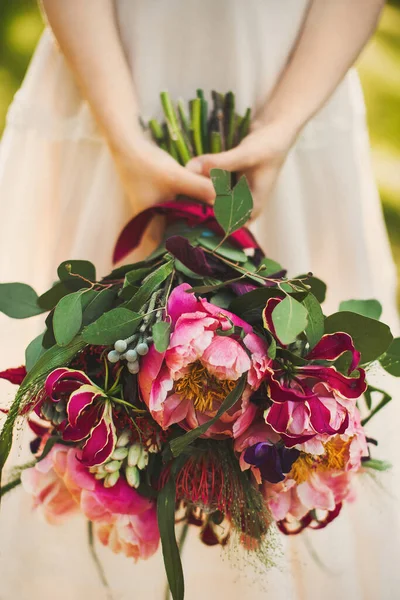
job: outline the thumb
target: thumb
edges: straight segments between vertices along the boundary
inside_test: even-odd
[[[194,173],[209,176],[210,170],[214,168],[218,168],[230,171],[242,171],[253,166],[253,162],[247,151],[239,146],[231,150],[216,154],[207,154],[193,158],[187,163],[186,168]]]

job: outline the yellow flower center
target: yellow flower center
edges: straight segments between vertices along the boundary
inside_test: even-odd
[[[175,383],[175,392],[183,397],[181,399],[187,399],[193,403],[195,409],[201,412],[215,412],[214,403],[220,404],[235,386],[236,382],[232,380],[221,380],[210,374],[200,361],[196,361],[189,366],[189,371],[180,379]]]
[[[348,459],[348,450],[351,439],[345,442],[338,436],[324,444],[325,453],[322,455],[310,455],[302,452],[298,458],[293,464],[288,477],[295,480],[297,484],[307,481],[313,472],[334,471],[342,471],[344,468]]]

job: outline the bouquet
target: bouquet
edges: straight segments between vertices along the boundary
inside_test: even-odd
[[[275,528],[291,536],[307,528],[322,529],[339,516],[343,503],[352,498],[353,478],[372,469],[384,470],[388,464],[374,456],[376,441],[366,436],[365,425],[390,399],[389,394],[368,384],[366,369],[377,360],[391,375],[400,376],[400,342],[380,320],[381,307],[376,300],[347,300],[335,314],[325,315],[321,306],[327,286],[309,272],[289,279],[280,264],[265,256],[251,233],[244,227],[252,213],[252,198],[245,177],[238,180],[226,171],[215,170],[210,174],[217,194],[213,208],[191,199],[178,199],[143,211],[127,225],[117,242],[114,259],[119,262],[138,245],[147,226],[156,214],[166,216],[165,236],[157,250],[141,262],[120,266],[99,280],[92,264],[83,260],[68,260],[58,267],[58,281],[41,296],[24,283],[5,283],[0,286],[0,309],[12,318],[25,318],[47,312],[45,332],[26,347],[26,366],[2,372],[0,376],[20,385],[0,435],[0,466],[5,464],[18,418],[26,418],[35,438],[31,441],[32,462],[10,472],[1,489],[1,496],[21,483],[50,523],[59,523],[78,510],[88,519],[91,547],[94,539],[136,560],[151,557],[161,542],[168,581],[174,600],[184,598],[184,581],[174,524],[197,527],[202,541],[207,545],[239,543],[249,553],[269,562],[268,537]],[[155,140],[184,164],[192,155],[233,147],[248,131],[250,118],[235,115],[233,94],[214,94],[214,108],[210,116],[202,93],[190,104],[190,119],[180,103],[177,115],[167,94],[161,95],[167,122],[149,124]]]

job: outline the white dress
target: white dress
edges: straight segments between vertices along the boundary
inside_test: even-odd
[[[40,293],[53,281],[56,265],[64,259],[85,258],[96,263],[100,275],[110,271],[112,249],[119,231],[132,215],[121,188],[110,154],[49,30],[44,32],[25,80],[10,109],[7,126],[0,148],[0,280],[30,282]],[[326,311],[333,311],[341,299],[377,297],[384,303],[384,317],[396,328],[395,272],[371,168],[363,99],[356,73],[351,70],[321,112],[306,127],[287,159],[274,192],[252,229],[268,255],[286,265],[292,275],[311,270],[330,285]],[[262,105],[282,70],[305,18],[308,0],[115,0],[122,41],[131,69],[143,117],[160,117],[159,92],[167,88],[173,98],[190,99],[197,88],[235,91],[240,109]],[[278,567],[267,573],[247,567],[230,568],[228,559],[221,558],[219,549],[204,547],[191,531],[183,555],[188,600],[227,598],[305,600],[395,600],[400,585],[398,519],[398,474],[383,474],[380,487],[366,477],[359,484],[360,499],[326,529],[297,538],[284,539]],[[79,516],[58,527],[45,524],[37,513],[31,514],[30,498],[20,488],[4,498],[0,515],[0,600],[83,600],[87,598],[107,598],[86,546],[86,522]],[[101,547],[100,554],[116,600],[157,600],[163,598],[165,584],[160,553],[148,561],[136,564]],[[2,317],[1,369],[22,363],[24,346],[35,336],[39,322],[10,321]],[[395,461],[399,409],[394,400],[371,424],[368,432],[380,440],[379,457]],[[25,461],[28,455],[23,435],[13,449],[10,464]],[[13,388],[2,386],[2,405],[12,400]],[[388,375],[380,386],[394,387]],[[325,567],[313,559],[310,544]]]

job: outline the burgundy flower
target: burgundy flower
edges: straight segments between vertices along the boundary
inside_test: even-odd
[[[347,333],[340,332],[324,335],[320,341],[305,357],[308,363],[301,366],[275,361],[269,381],[269,394],[273,404],[265,413],[266,422],[281,435],[286,445],[290,447],[307,441],[319,434],[343,434],[349,425],[349,419],[355,407],[355,400],[363,394],[366,388],[365,373],[363,369],[358,368],[360,353],[355,349],[352,339]],[[352,360],[347,376],[338,372],[334,366],[322,366],[319,362],[334,361],[346,351],[352,352]],[[351,376],[354,372],[358,373],[357,377]]]
[[[300,454],[299,450],[286,448],[283,446],[277,446],[268,442],[261,442],[253,445],[246,449],[244,456],[245,463],[256,466],[259,470],[263,479],[272,483],[277,483],[285,479],[285,475],[289,473],[293,464]]]
[[[66,399],[66,406],[67,418],[62,427],[62,436],[65,441],[78,442],[83,442],[81,461],[87,466],[99,465],[106,461],[114,450],[116,442],[116,432],[113,420],[111,403],[106,394],[89,379],[83,372],[66,368],[59,368],[52,372],[46,380],[45,389],[48,397],[55,403]]]

